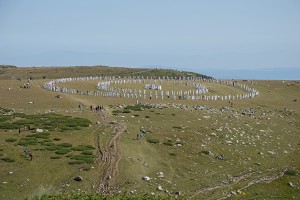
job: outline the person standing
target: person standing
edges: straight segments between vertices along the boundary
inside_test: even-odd
[[[31,150],[30,152],[29,150],[28,154],[30,158],[31,162],[33,158],[33,156]]]

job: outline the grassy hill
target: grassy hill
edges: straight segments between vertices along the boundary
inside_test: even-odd
[[[197,73],[181,71],[163,69],[159,69],[131,68],[113,67],[103,66],[81,66],[59,67],[10,67],[2,65],[0,68],[0,80],[7,80],[11,79],[13,80],[19,78],[24,79],[28,79],[30,76],[34,79],[41,79],[45,76],[46,78],[51,79],[66,77],[96,76],[110,76],[114,75],[123,76],[151,76],[155,77],[162,76],[160,77],[167,76],[173,77],[186,76],[195,76],[199,77],[200,76],[210,78],[209,76],[203,75]]]
[[[43,68],[5,68],[4,73],[0,74],[0,164],[1,168],[0,199],[87,199],[102,199],[106,197],[95,194],[112,195],[111,199],[160,199],[164,198],[201,199],[295,199],[300,198],[300,161],[299,157],[300,145],[300,104],[300,84],[296,81],[237,81],[257,89],[261,93],[258,97],[251,99],[239,99],[232,101],[220,101],[158,100],[140,99],[136,105],[136,99],[103,97],[51,92],[40,87],[45,82],[54,78],[103,75],[144,76],[184,76],[193,73],[170,70],[153,69],[111,68],[98,67]],[[221,95],[240,93],[240,89],[212,83],[203,83],[208,87],[210,94]],[[73,82],[65,84],[70,87],[85,88],[94,88],[96,82]],[[19,87],[32,75],[31,87],[27,89]],[[90,111],[90,104],[94,108],[98,105],[105,106],[103,111]],[[24,152],[25,148],[33,152],[33,161]],[[73,180],[78,176],[82,177],[81,181]],[[58,94],[63,98],[55,98]],[[146,176],[151,179],[141,179]],[[22,78],[20,82],[16,77]]]

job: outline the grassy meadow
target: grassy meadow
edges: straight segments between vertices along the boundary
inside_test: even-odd
[[[108,185],[109,193],[143,200],[143,195],[149,195],[144,199],[174,198],[195,199],[300,199],[300,103],[300,81],[253,81],[253,85],[246,81],[238,81],[258,90],[261,95],[252,99],[238,99],[231,101],[203,101],[138,99],[140,104],[136,105],[136,99],[101,97],[53,92],[42,89],[42,84],[55,78],[106,75],[183,76],[192,73],[169,70],[157,70],[126,68],[99,67],[41,68],[1,68],[0,76],[0,199],[38,199],[43,195],[57,195],[57,199],[73,199],[68,194],[77,195],[84,199],[84,194],[104,193],[101,184]],[[210,89],[208,95],[240,94],[246,92],[238,88],[212,83],[202,83]],[[60,84],[62,86],[79,89],[96,90],[97,81],[79,81]],[[90,112],[89,105],[104,105],[104,111]],[[144,89],[143,85],[125,85],[117,85],[123,88]],[[34,78],[29,89],[21,88],[30,76]],[[32,162],[24,152],[25,148],[33,152]],[[183,87],[167,86],[173,90],[183,90],[189,88]],[[82,181],[72,180],[77,176],[82,176]],[[147,175],[151,180],[142,180]],[[59,94],[63,98],[54,98]],[[36,132],[39,128],[44,132]],[[77,105],[84,105],[81,109]]]

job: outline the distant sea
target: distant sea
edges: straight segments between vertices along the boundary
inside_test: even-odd
[[[202,69],[192,70],[195,72],[206,75],[211,76],[217,79],[236,79],[257,80],[300,80],[300,66],[299,68],[273,69],[247,69],[243,70],[237,69]]]

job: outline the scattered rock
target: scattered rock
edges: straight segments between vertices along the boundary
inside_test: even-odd
[[[295,187],[292,182],[288,182],[288,186],[294,188]]]
[[[161,187],[160,184],[157,188],[158,191],[163,191],[162,185]]]
[[[268,153],[274,155],[276,153],[273,151],[268,151]]]
[[[100,121],[97,121],[96,124],[100,124]]]
[[[78,176],[74,178],[75,181],[79,181],[78,182],[83,180],[84,179],[80,176]]]
[[[219,155],[215,157],[219,160],[224,160],[224,156],[223,155]]]
[[[243,193],[239,190],[237,190],[236,192],[237,194],[241,194]]]
[[[160,178],[164,178],[164,173],[162,172],[158,172],[158,177]]]
[[[149,181],[151,178],[147,176],[144,176],[142,179],[146,181]]]
[[[181,191],[179,191],[175,192],[176,197],[177,196],[180,196],[181,195]]]
[[[43,132],[43,129],[41,129],[37,128],[36,131],[36,132],[41,133]]]
[[[14,173],[11,171],[7,174],[11,174],[10,175]]]
[[[261,166],[261,163],[256,162],[255,165]]]

